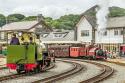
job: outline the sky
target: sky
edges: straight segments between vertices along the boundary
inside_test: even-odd
[[[102,1],[100,0],[0,0],[0,13],[1,13],[7,16],[7,15],[15,13],[19,13],[23,14],[27,16],[32,15],[43,14],[45,16],[55,18],[59,18],[61,16],[69,14],[80,14],[82,13],[91,7],[97,4],[99,2],[97,1]],[[110,1],[110,6],[119,6],[123,8],[125,8],[125,0],[108,0],[106,1]]]
[[[31,15],[44,14],[42,15],[52,17],[54,18],[58,18],[63,15],[68,14],[78,14],[82,13],[89,8],[95,5],[96,4],[96,0],[0,0],[0,13],[4,14],[5,15],[6,15],[14,13],[19,13],[27,15],[26,16]]]

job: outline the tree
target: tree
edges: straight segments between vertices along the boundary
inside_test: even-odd
[[[6,24],[6,17],[2,14],[0,14],[0,27],[1,27]]]
[[[69,15],[65,15],[60,17],[59,19],[55,20],[53,20],[57,22],[53,22],[52,25],[56,26],[54,27],[60,29],[65,29],[70,30],[74,29],[74,28],[76,24],[79,20],[80,19],[80,15],[75,15],[71,14]]]
[[[51,27],[52,27],[53,19],[50,17],[45,17],[45,20],[46,24],[50,26]]]
[[[118,17],[125,16],[125,9],[117,7],[112,7],[108,10],[110,10],[109,17]]]
[[[21,21],[26,17],[24,15],[20,14],[10,14],[10,16],[9,14],[7,18],[8,22],[16,22]]]
[[[22,20],[25,21],[32,21],[37,20],[37,16],[29,16],[27,17],[26,17]]]

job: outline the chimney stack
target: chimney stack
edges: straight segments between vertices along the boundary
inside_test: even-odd
[[[38,14],[37,19],[38,23],[39,22],[42,20],[44,20],[44,18],[42,14]]]

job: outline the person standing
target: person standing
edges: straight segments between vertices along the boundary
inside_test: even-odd
[[[10,45],[19,45],[20,44],[19,40],[16,36],[16,34],[13,34],[13,36],[11,40]]]

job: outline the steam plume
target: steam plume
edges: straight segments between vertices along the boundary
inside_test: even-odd
[[[96,16],[97,20],[98,30],[99,34],[103,34],[106,28],[107,24],[107,18],[109,11],[109,1],[107,0],[98,0],[98,7],[99,5]]]

